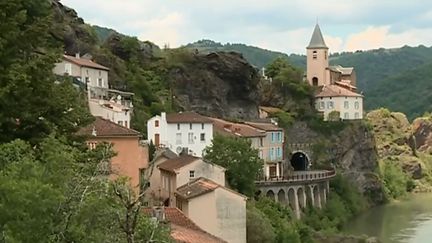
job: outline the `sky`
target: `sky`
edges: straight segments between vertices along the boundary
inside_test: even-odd
[[[168,45],[173,48],[203,39],[209,39],[223,43],[242,43],[281,52],[303,54],[312,34],[316,21],[320,25],[326,43],[332,53],[337,52],[400,47],[405,45],[416,46],[421,45],[432,46],[432,0],[60,0],[63,4],[75,9],[80,17],[90,24],[111,28],[121,33],[138,37],[141,41],[149,40],[160,46]]]

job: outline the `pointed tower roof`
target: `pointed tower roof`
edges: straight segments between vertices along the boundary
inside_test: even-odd
[[[328,49],[328,48],[325,43],[319,26],[318,23],[317,23],[314,29],[311,40],[308,46],[307,45],[307,49]]]

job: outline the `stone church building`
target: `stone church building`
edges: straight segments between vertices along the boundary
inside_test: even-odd
[[[315,96],[315,106],[317,110],[323,114],[324,120],[333,120],[337,119],[348,120],[355,120],[363,118],[363,95],[358,93],[356,85],[356,75],[353,67],[329,66],[329,49],[325,43],[318,23],[314,29],[310,43],[307,47],[307,71],[306,78],[310,85],[317,87],[317,92]]]

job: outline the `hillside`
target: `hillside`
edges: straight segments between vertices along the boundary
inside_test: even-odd
[[[424,99],[416,100],[409,99],[409,94],[418,94],[428,79],[429,71],[427,67],[421,67],[432,62],[432,47],[421,46],[415,47],[405,46],[401,48],[386,49],[382,48],[374,50],[351,52],[335,53],[330,56],[330,64],[335,65],[352,66],[356,68],[357,77],[359,89],[366,95],[365,103],[365,107],[369,110],[380,107],[386,107],[405,112],[410,119],[432,109]],[[220,50],[241,52],[250,63],[259,68],[267,65],[273,60],[279,57],[286,59],[294,65],[304,70],[306,67],[306,56],[294,54],[289,55],[281,53],[242,44],[223,44],[208,40],[202,40],[197,42],[187,45],[188,48],[194,48],[204,52],[210,52]]]

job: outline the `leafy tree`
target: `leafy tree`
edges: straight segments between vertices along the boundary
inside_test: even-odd
[[[226,137],[218,135],[214,137],[212,145],[205,149],[205,159],[214,163],[222,166],[227,169],[227,177],[229,185],[239,192],[251,197],[254,195],[255,189],[255,179],[262,174],[263,160],[258,157],[258,150],[251,147],[251,142],[248,140],[240,138]]]
[[[271,222],[266,215],[256,208],[248,203],[247,212],[247,243],[271,243],[275,242],[275,238],[276,236],[273,229]]]

